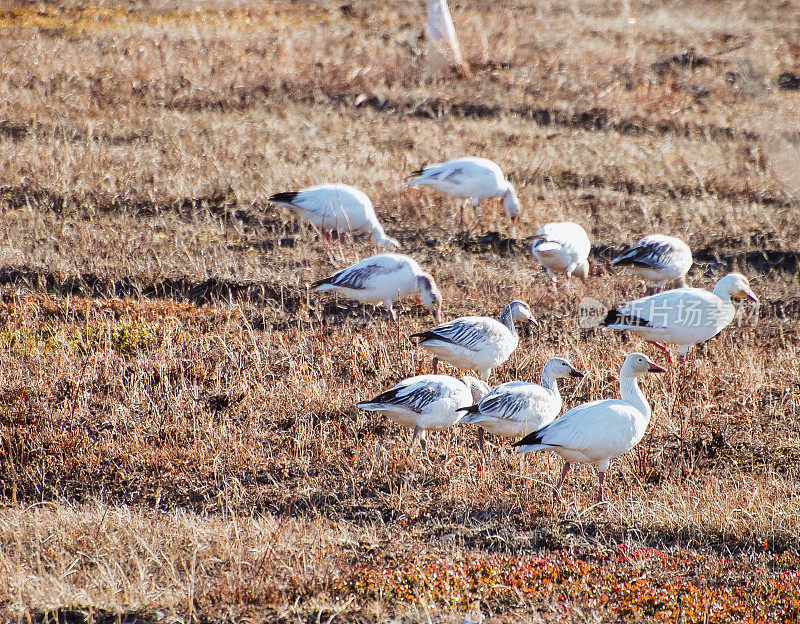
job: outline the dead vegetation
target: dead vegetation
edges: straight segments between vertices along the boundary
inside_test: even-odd
[[[467,619],[596,621],[792,621],[798,619],[798,410],[798,116],[790,79],[800,65],[797,7],[788,3],[700,4],[478,2],[451,8],[471,78],[424,81],[423,4],[206,2],[199,6],[162,0],[143,4],[19,3],[0,8],[0,219],[4,228],[0,246],[0,606],[6,619],[169,621]],[[567,405],[615,394],[618,363],[639,341],[577,328],[574,309],[586,293],[612,304],[642,293],[639,284],[608,269],[610,253],[644,233],[663,231],[683,236],[696,252],[690,282],[705,287],[730,268],[746,272],[763,303],[758,316],[699,348],[690,365],[646,386],[656,416],[641,447],[611,467],[609,507],[589,507],[594,476],[587,468],[571,476],[565,505],[553,505],[548,487],[559,465],[549,456],[519,458],[502,444],[478,458],[472,429],[453,428],[409,455],[407,431],[355,408],[356,401],[430,366],[405,337],[430,322],[414,300],[400,304],[401,325],[336,297],[310,295],[305,285],[343,264],[336,248],[325,250],[310,229],[264,203],[269,193],[332,180],[354,184],[369,193],[388,232],[433,273],[443,292],[446,314],[496,313],[512,298],[530,301],[542,327],[530,334],[493,381],[537,378],[547,357],[565,355],[590,374],[564,391]],[[403,186],[408,173],[423,163],[474,152],[498,160],[516,186],[525,210],[514,230],[490,202],[474,232],[456,235],[453,204]],[[556,299],[528,255],[530,236],[543,222],[562,219],[582,222],[594,240],[592,277]],[[359,239],[353,247],[363,258],[372,248]]]

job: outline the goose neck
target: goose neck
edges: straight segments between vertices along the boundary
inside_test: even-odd
[[[644,417],[648,422],[651,415],[651,410],[646,398],[639,387],[638,382],[636,377],[631,375],[621,375],[620,380],[620,393],[622,400],[636,408]]]
[[[512,314],[511,305],[505,307],[501,314],[499,319],[501,323],[507,327],[513,336],[517,337],[517,332]]]

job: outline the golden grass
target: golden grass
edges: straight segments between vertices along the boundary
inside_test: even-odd
[[[157,620],[480,619],[666,621],[796,620],[800,381],[797,377],[798,147],[796,92],[776,89],[777,75],[800,67],[797,6],[776,2],[736,5],[579,2],[475,3],[452,9],[472,78],[424,81],[424,6],[355,0],[352,4],[164,1],[143,4],[13,3],[0,10],[0,292],[0,480],[0,606],[5,617],[40,621],[52,616]],[[553,504],[549,488],[560,464],[553,456],[518,456],[499,443],[481,460],[466,426],[433,435],[426,451],[407,452],[408,432],[354,405],[405,377],[428,370],[429,359],[405,338],[432,321],[414,300],[400,303],[401,326],[335,297],[309,294],[305,285],[343,265],[337,250],[324,251],[310,229],[264,201],[270,193],[333,179],[367,190],[389,232],[437,278],[449,318],[466,313],[496,314],[511,298],[529,300],[540,323],[492,380],[536,379],[548,356],[566,356],[590,374],[563,389],[566,405],[616,394],[617,371],[625,352],[644,347],[635,339],[577,328],[574,308],[586,293],[612,304],[641,294],[640,286],[604,263],[610,251],[654,230],[682,235],[696,252],[692,284],[708,288],[726,269],[745,271],[762,301],[759,322],[731,328],[696,352],[687,370],[644,382],[655,416],[641,447],[612,465],[608,506],[592,507],[595,473],[583,468],[569,475],[563,504]],[[454,203],[405,187],[407,173],[424,163],[474,152],[498,160],[517,188],[525,210],[514,230],[489,201],[476,234],[455,235]],[[596,244],[592,278],[556,298],[528,254],[529,238],[542,223],[559,218],[582,222]],[[363,258],[372,248],[361,239],[351,248]]]

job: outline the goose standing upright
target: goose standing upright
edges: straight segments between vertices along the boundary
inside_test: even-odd
[[[412,186],[427,186],[453,197],[471,202],[476,214],[480,200],[493,197],[502,197],[504,206],[505,214],[515,222],[521,211],[521,205],[514,188],[505,178],[499,165],[488,159],[476,157],[463,157],[423,167],[413,173],[416,177],[407,183]],[[463,205],[462,203],[460,220],[463,227]]]
[[[588,257],[591,249],[591,245],[588,235],[583,227],[576,223],[570,222],[553,222],[543,226],[536,235],[532,244],[531,251],[542,266],[552,281],[553,287],[557,289],[557,273],[565,273],[567,280],[572,274],[584,280],[588,279],[589,271]]]
[[[653,234],[642,238],[632,246],[624,250],[615,258],[611,261],[611,265],[618,265],[626,267],[637,277],[656,288],[656,292],[660,292],[668,282],[676,281],[679,287],[686,287],[685,276],[691,267],[693,262],[692,254],[688,245],[679,238],[665,235]]]
[[[358,407],[363,410],[380,412],[399,424],[414,429],[411,442],[412,448],[417,435],[424,437],[427,430],[433,429],[438,430],[451,426],[460,420],[461,414],[456,410],[478,400],[490,390],[487,384],[471,376],[466,376],[459,379],[445,375],[420,375],[403,380],[390,389],[367,401],[359,402]]]
[[[289,208],[324,232],[327,239],[327,230],[336,230],[340,233],[348,231],[369,233],[376,245],[386,248],[399,248],[399,242],[387,236],[375,213],[373,205],[368,196],[361,191],[349,185],[336,183],[317,185],[297,191],[276,193],[268,199],[271,203]]]
[[[566,462],[555,487],[556,494],[560,497],[560,491],[567,473],[573,463],[589,463],[597,466],[599,487],[598,501],[604,501],[603,482],[611,460],[633,449],[643,437],[651,418],[651,409],[637,382],[638,377],[649,372],[664,372],[663,368],[654,363],[641,353],[632,353],[626,357],[620,371],[620,399],[609,399],[590,402],[574,407],[555,420],[530,434],[514,444],[519,452],[550,450],[561,456]]]
[[[394,321],[398,320],[392,302],[418,292],[423,304],[434,316],[437,322],[441,322],[441,309],[442,297],[433,277],[423,271],[415,260],[407,256],[399,254],[375,254],[310,285],[316,292],[333,290],[362,303],[378,304],[384,302]]]
[[[716,335],[734,319],[736,311],[731,298],[747,298],[754,302],[758,301],[746,277],[738,273],[731,273],[718,280],[712,292],[696,288],[681,288],[662,292],[632,301],[609,311],[602,323],[614,329],[630,330],[652,343],[665,352],[669,362],[674,362],[667,344],[679,345],[679,361],[683,362],[690,346],[708,340]]]
[[[459,408],[465,413],[460,422],[464,424],[480,424],[478,439],[480,449],[483,450],[483,431],[503,437],[521,437],[551,422],[562,409],[562,400],[556,380],[571,377],[583,378],[585,374],[577,370],[566,360],[558,357],[548,359],[543,368],[541,376],[541,385],[522,381],[507,382],[496,387],[475,404],[468,407]]]
[[[410,338],[419,338],[418,344],[435,354],[432,363],[434,374],[437,370],[438,361],[442,360],[458,368],[477,371],[481,380],[488,381],[492,369],[505,362],[518,345],[519,337],[514,323],[518,320],[526,320],[532,324],[537,325],[527,304],[521,301],[512,301],[502,311],[499,321],[488,317],[461,317],[423,332],[412,334]]]

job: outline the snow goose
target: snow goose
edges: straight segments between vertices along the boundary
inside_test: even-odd
[[[633,331],[665,352],[670,363],[674,361],[667,344],[679,345],[679,362],[685,361],[685,356],[691,346],[714,337],[734,319],[736,311],[731,298],[747,298],[754,302],[758,301],[746,277],[738,273],[731,273],[718,280],[712,292],[695,288],[682,288],[670,290],[635,300],[609,311],[602,324],[613,328]]]
[[[565,359],[556,357],[548,360],[542,370],[541,385],[522,381],[513,381],[499,385],[474,405],[459,409],[467,413],[461,420],[461,424],[480,424],[478,435],[479,448],[483,451],[483,431],[503,437],[521,437],[547,424],[557,416],[562,407],[562,399],[558,389],[557,380],[562,378],[575,377],[582,378],[585,374],[578,371]]]
[[[588,258],[590,251],[591,245],[588,235],[583,227],[576,223],[570,222],[555,222],[544,225],[535,236],[532,244],[531,251],[550,277],[555,289],[557,281],[556,273],[564,273],[568,279],[572,274],[584,280],[588,278],[589,270]]]
[[[604,501],[603,482],[611,460],[634,448],[643,437],[651,417],[651,409],[637,382],[638,377],[649,372],[664,372],[663,368],[654,363],[641,353],[632,353],[627,356],[621,368],[619,382],[621,399],[609,399],[590,402],[572,408],[556,419],[514,444],[519,452],[551,450],[562,457],[566,462],[555,487],[556,494],[560,497],[560,491],[565,477],[573,463],[588,463],[597,465],[599,486],[598,501]]]
[[[276,193],[268,199],[274,204],[287,207],[325,232],[329,230],[362,232],[371,234],[372,240],[376,245],[387,248],[396,248],[400,246],[396,240],[387,236],[377,218],[371,200],[361,191],[351,186],[343,184],[322,184],[297,191]]]
[[[418,375],[406,379],[371,400],[359,402],[358,407],[363,410],[381,412],[395,422],[403,426],[414,429],[411,444],[412,448],[418,433],[424,438],[426,430],[447,428],[460,420],[461,415],[457,410],[478,400],[490,390],[487,384],[471,376],[466,376],[460,379],[445,375]]]
[[[393,307],[393,301],[418,292],[423,305],[436,317],[437,322],[441,322],[441,309],[442,297],[433,277],[423,271],[415,260],[407,256],[399,254],[376,254],[339,271],[329,277],[312,283],[310,287],[317,292],[333,290],[362,303],[378,304],[384,302],[394,321],[398,319]]]
[[[513,187],[505,178],[499,166],[491,160],[475,157],[463,157],[424,167],[412,173],[417,177],[407,183],[412,186],[428,186],[438,191],[456,198],[470,201],[476,212],[480,200],[493,197],[502,197],[504,205],[505,214],[515,222],[521,210],[521,205]],[[461,223],[463,227],[463,203],[461,209]]]
[[[655,287],[657,292],[661,291],[668,282],[677,281],[679,287],[686,287],[685,276],[691,267],[693,262],[691,250],[685,242],[676,237],[654,234],[642,238],[632,246],[624,250],[615,258],[611,261],[611,265],[618,265],[627,267],[636,277]]]
[[[458,368],[477,371],[482,381],[488,381],[492,369],[505,362],[518,345],[519,337],[514,323],[518,320],[526,320],[536,326],[529,305],[521,301],[512,301],[502,311],[499,321],[488,317],[461,317],[424,332],[412,334],[410,338],[419,338],[419,344],[434,354],[432,371],[437,372],[438,361],[442,360]]]

